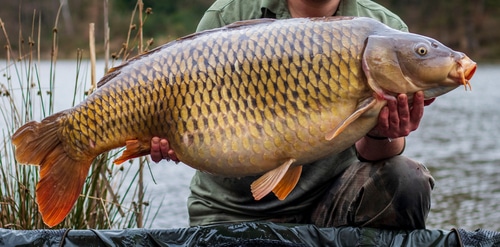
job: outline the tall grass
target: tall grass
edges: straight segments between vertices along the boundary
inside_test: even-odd
[[[3,64],[0,64],[0,125],[1,129],[0,156],[0,227],[14,229],[38,229],[45,228],[35,200],[36,183],[39,179],[38,167],[18,164],[14,156],[14,148],[11,142],[11,135],[26,122],[34,120],[38,121],[53,113],[57,87],[55,83],[58,51],[57,17],[53,30],[49,77],[49,82],[42,82],[40,78],[40,53],[40,14],[34,11],[31,31],[26,40],[21,28],[18,37],[19,48],[15,51],[11,49],[11,40],[0,17],[0,27],[5,40],[6,57],[0,59]],[[119,151],[114,151],[99,156],[93,163],[81,194],[75,205],[66,219],[54,228],[101,229],[144,227],[150,213],[144,187],[143,172],[148,160],[142,159],[138,167],[129,165],[115,167],[111,162]],[[82,73],[83,51],[78,49],[75,63],[76,73],[74,77],[73,105],[93,90]],[[124,61],[134,51],[129,47],[137,47],[137,53],[144,52],[141,30],[144,18],[139,17],[139,29],[135,30],[138,34],[132,40],[141,45],[134,46],[129,39],[135,26],[133,23],[136,18],[134,9],[129,33],[121,51],[112,57],[118,60],[122,56]],[[139,0],[136,8],[142,16],[142,1]],[[91,88],[84,94],[77,88]],[[107,9],[107,1],[104,1],[104,8]],[[104,40],[105,46],[110,40]]]

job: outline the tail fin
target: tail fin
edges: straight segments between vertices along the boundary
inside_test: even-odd
[[[40,165],[40,180],[36,188],[36,198],[44,223],[50,227],[52,227],[62,222],[73,206],[80,194],[93,158],[85,160],[75,160],[67,154],[59,137],[60,119],[64,115],[64,111],[50,116],[39,122],[32,121],[26,124],[17,130],[12,137],[12,143],[16,146],[15,155],[18,163]]]

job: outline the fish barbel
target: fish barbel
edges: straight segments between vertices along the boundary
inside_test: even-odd
[[[52,227],[63,220],[80,194],[91,163],[98,154],[126,145],[126,151],[114,162],[118,164],[129,159],[149,154],[151,137],[156,136],[167,138],[179,159],[195,169],[223,176],[234,177],[264,174],[250,186],[256,201],[273,191],[280,200],[286,198],[298,181],[303,165],[331,154],[340,152],[352,145],[376,125],[378,114],[387,101],[402,93],[412,96],[416,91],[423,91],[426,98],[433,98],[448,92],[461,85],[470,86],[469,82],[477,65],[462,53],[450,49],[433,39],[415,34],[396,31],[372,18],[343,18],[270,20],[266,19],[238,22],[222,28],[201,32],[175,40],[110,70],[101,80],[98,89],[79,105],[47,117],[40,122],[32,121],[19,128],[12,137],[18,163],[40,165],[40,179],[36,191],[36,199],[45,224]]]

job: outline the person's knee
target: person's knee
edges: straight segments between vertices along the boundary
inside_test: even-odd
[[[409,192],[414,191],[420,189],[424,192],[428,191],[428,194],[433,189],[434,185],[434,180],[429,171],[424,165],[414,160],[408,158],[404,156],[396,156],[381,162],[385,163],[384,164],[381,172],[385,173],[384,178],[391,180],[392,181],[385,181],[388,183],[397,185],[401,191],[405,191]]]
[[[412,229],[419,228],[425,228],[425,221],[430,210],[431,202],[431,192],[434,185],[434,181],[427,168],[420,163],[403,156],[396,156],[396,157],[371,164],[378,169],[371,177],[371,182],[364,185],[364,189],[358,209],[361,215],[368,215],[370,219],[364,223],[368,226],[381,227],[395,227]]]
[[[313,223],[322,226],[341,226],[345,225],[405,229],[414,229],[425,228],[425,221],[430,209],[431,192],[434,181],[428,170],[422,164],[402,156],[398,156],[378,162],[361,162],[353,164],[332,184],[324,198],[320,202],[311,217]]]
[[[412,228],[425,228],[425,221],[430,210],[431,204],[431,192],[434,186],[434,180],[429,171],[423,164],[402,156],[397,156],[391,159],[386,160],[382,169],[384,174],[382,181],[385,181],[385,186],[396,186],[392,188],[393,194],[391,206],[396,213],[395,221],[400,225],[408,224],[407,227]]]

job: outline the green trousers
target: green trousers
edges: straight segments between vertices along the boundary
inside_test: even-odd
[[[191,184],[191,194],[188,200],[188,208],[191,225],[203,225],[255,221],[267,221],[279,223],[294,223],[313,224],[319,227],[344,226],[354,226],[393,229],[425,229],[425,221],[429,212],[431,203],[431,192],[434,185],[434,180],[425,166],[404,156],[395,157],[377,162],[361,162],[356,159],[342,160],[348,163],[343,170],[337,171],[327,180],[314,180],[324,175],[317,170],[324,166],[325,173],[334,163],[314,164],[304,167],[304,171],[298,185],[285,201],[280,201],[272,195],[268,195],[260,201],[254,201],[250,193],[249,185],[257,177],[233,178],[224,178],[199,172],[195,176]]]

